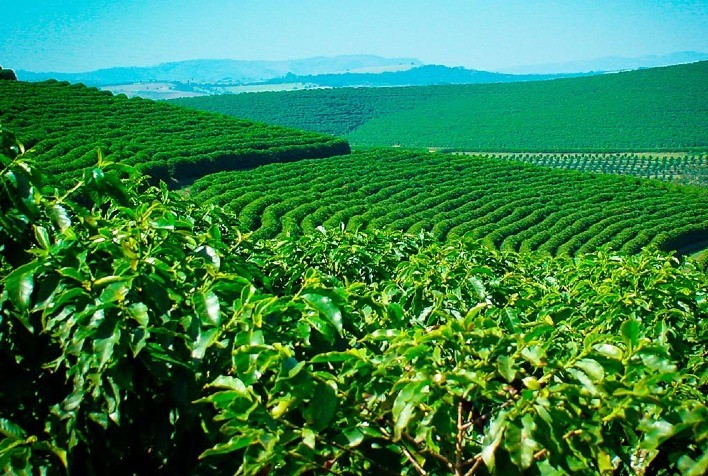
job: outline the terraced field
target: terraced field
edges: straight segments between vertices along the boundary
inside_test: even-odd
[[[256,237],[294,236],[313,231],[320,226],[330,229],[343,226],[349,229],[392,229],[412,232],[429,230],[439,239],[464,236],[482,239],[504,250],[539,250],[557,254],[577,254],[606,246],[633,254],[644,246],[675,247],[685,235],[700,239],[708,233],[708,189],[686,188],[626,177],[555,170],[496,159],[447,154],[375,149],[346,156],[289,164],[275,164],[248,171],[214,174],[195,182],[190,192],[199,200],[217,203],[237,213],[242,228],[252,230]]]
[[[186,110],[172,105],[136,98],[130,99],[81,85],[52,81],[33,83],[14,81],[0,81],[0,124],[20,137],[25,146],[33,149],[47,171],[60,181],[68,182],[81,175],[83,169],[96,164],[98,148],[110,160],[135,165],[155,178],[181,180],[190,179],[218,171],[247,168],[265,163],[323,157],[348,153],[349,145],[345,140],[321,134],[256,123],[215,114]]]

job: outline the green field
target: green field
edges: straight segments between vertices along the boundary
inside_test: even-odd
[[[435,153],[377,149],[345,156],[288,164],[274,164],[253,170],[210,175],[194,183],[190,191],[198,201],[215,203],[238,214],[241,228],[254,231],[257,237],[271,237],[311,233],[320,225],[328,229],[390,229],[410,232],[429,231],[438,239],[466,236],[483,239],[504,250],[538,250],[563,254],[592,251],[606,245],[625,252],[635,252],[648,245],[672,247],[683,234],[708,235],[708,190],[701,188],[683,188],[630,178],[560,171],[494,159]]]
[[[708,146],[708,83],[704,80],[708,74],[708,61],[691,64],[580,78],[509,84],[462,85],[402,88],[343,89],[217,96],[176,100],[176,104],[267,122],[346,136],[354,146],[384,146],[431,147],[475,151],[629,151],[704,149]]]
[[[82,170],[96,164],[98,148],[107,159],[137,166],[154,177],[163,179],[189,180],[212,172],[252,167],[264,163],[330,156],[349,152],[347,141],[320,134],[255,123],[208,113],[197,113],[170,105],[137,98],[130,99],[83,86],[57,82],[30,83],[15,81],[0,81],[0,125],[21,135],[24,145],[40,157],[46,170],[62,182],[77,178]]]

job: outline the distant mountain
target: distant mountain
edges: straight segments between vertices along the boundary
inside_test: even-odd
[[[540,74],[594,72],[628,70],[646,68],[659,67],[703,61],[708,59],[708,53],[689,51],[683,51],[660,56],[652,55],[632,58],[616,57],[607,57],[590,60],[575,61],[535,65],[528,65],[505,69],[504,72],[518,74]]]
[[[370,55],[349,55],[332,57],[317,57],[297,60],[275,61],[221,60],[194,60],[166,63],[148,67],[118,67],[86,72],[69,73],[17,71],[18,79],[28,81],[39,81],[50,79],[79,82],[92,86],[103,86],[152,81],[246,84],[265,81],[291,73],[297,75],[312,75],[354,72],[370,72],[397,71],[423,65],[419,60],[412,58],[386,58]]]
[[[352,73],[311,75],[301,76],[290,73],[282,77],[269,80],[263,83],[268,85],[295,83],[306,84],[311,87],[379,87],[463,84],[501,83],[553,79],[563,77],[576,76],[580,74],[530,75],[519,75],[498,73],[438,65],[423,65],[403,71],[372,73]]]

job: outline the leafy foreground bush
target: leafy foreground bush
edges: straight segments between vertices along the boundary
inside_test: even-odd
[[[477,244],[458,241],[439,244],[426,235],[321,233],[294,240],[252,242],[239,234],[228,215],[195,205],[162,188],[145,188],[129,168],[101,161],[70,191],[46,190],[36,169],[22,158],[20,147],[4,134],[0,197],[0,269],[3,275],[0,302],[0,468],[11,474],[422,474],[703,474],[708,467],[708,434],[706,340],[706,275],[693,264],[657,253],[623,256],[602,252],[574,259],[500,253]]]

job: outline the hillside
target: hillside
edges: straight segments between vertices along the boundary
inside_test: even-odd
[[[708,147],[708,61],[691,64],[588,77],[508,84],[460,85],[380,89],[335,90],[269,93],[184,99],[177,100],[180,105],[284,125],[337,134],[345,134],[353,145],[394,145],[468,150],[512,151],[519,150],[552,151],[581,150],[672,150]]]
[[[99,148],[106,159],[136,165],[144,172],[161,179],[190,180],[216,171],[246,168],[264,163],[330,156],[349,153],[347,141],[320,134],[283,128],[218,115],[187,110],[172,105],[135,98],[131,99],[84,86],[58,82],[30,83],[15,81],[0,81],[0,125],[15,132],[22,138],[24,145],[43,161],[43,167],[61,182],[80,176],[82,169],[96,164]]]
[[[242,94],[231,94],[193,98],[179,98],[168,102],[193,109],[213,112],[269,123],[338,135],[346,135],[376,117],[383,116],[403,109],[416,107],[418,102],[444,94],[446,90],[437,87],[411,88],[359,88],[319,89],[283,92],[269,92]]]
[[[0,467],[5,474],[192,474],[196,475],[387,474],[668,474],[701,475],[708,465],[705,333],[707,274],[696,264],[650,250],[631,256],[604,251],[577,258],[502,252],[468,239],[440,243],[423,233],[319,231],[306,237],[258,241],[238,229],[233,214],[157,187],[145,187],[135,170],[104,161],[70,189],[45,187],[36,164],[19,153],[12,136],[0,130],[0,367]],[[510,194],[520,174],[553,176],[557,181],[543,201],[563,200],[567,179],[576,177],[575,194],[594,180],[608,186],[599,202],[655,193],[657,210],[673,201],[685,206],[685,190],[667,193],[654,183],[549,171],[528,166],[505,167]],[[298,175],[331,159],[297,164]],[[396,171],[399,158],[389,151],[380,157]],[[316,191],[323,194],[342,187],[325,180]],[[257,169],[273,171],[293,164],[277,164]],[[484,160],[478,177],[494,164]],[[412,155],[410,162],[426,163],[425,157]]]
[[[647,246],[674,249],[695,244],[699,250],[708,246],[708,189],[684,188],[624,177],[578,173],[478,157],[385,149],[375,149],[346,156],[288,164],[275,164],[248,171],[214,174],[195,182],[190,189],[198,201],[215,203],[237,214],[240,226],[263,238],[296,236],[313,232],[320,226],[334,230],[344,225],[348,230],[400,230],[411,233],[429,230],[439,241],[460,237],[477,238],[503,250],[522,251],[538,250],[556,254],[570,254],[593,251],[605,245],[632,254]]]

